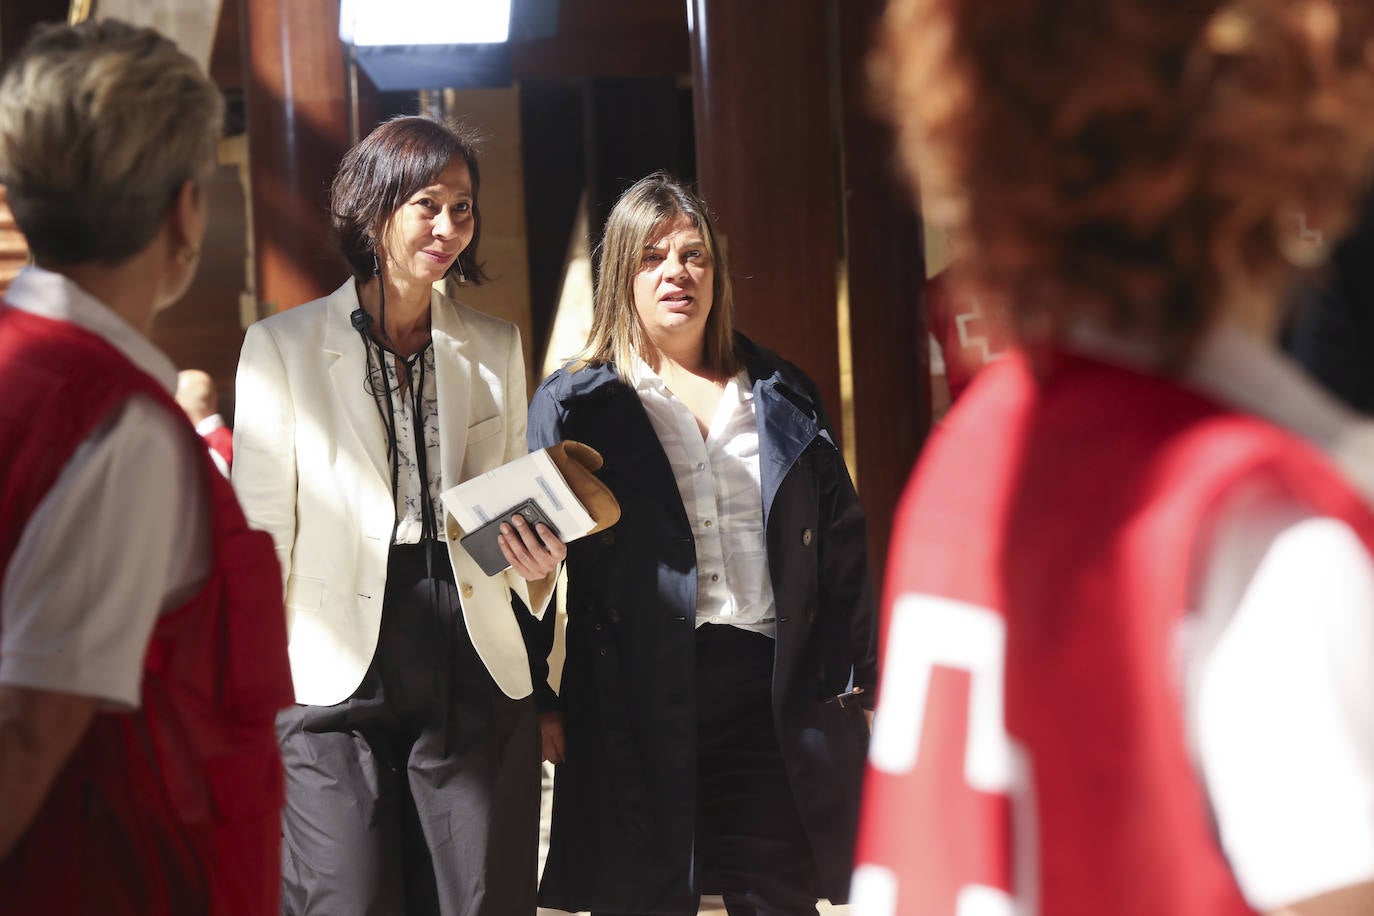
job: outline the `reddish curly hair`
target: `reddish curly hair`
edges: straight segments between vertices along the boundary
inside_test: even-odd
[[[927,212],[954,228],[970,251],[960,279],[1008,310],[1026,342],[1055,341],[1069,327],[1086,321],[1151,341],[1172,362],[1181,361],[1222,311],[1250,311],[1249,319],[1272,320],[1297,259],[1293,218],[1302,211],[1328,231],[1340,230],[1374,157],[1374,2],[1358,0],[891,0],[872,66],[907,166],[919,179]]]

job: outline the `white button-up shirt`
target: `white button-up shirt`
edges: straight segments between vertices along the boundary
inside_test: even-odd
[[[667,387],[661,377],[641,360],[635,367],[634,386],[669,461],[695,542],[698,588],[696,626],[711,623],[730,625],[775,636],[775,599],[769,574],[763,519],[758,432],[753,394],[746,372],[728,381],[704,440],[694,415]]]
[[[424,535],[422,500],[429,499],[436,523],[435,538],[446,541],[443,523],[444,513],[440,499],[442,463],[440,448],[435,352],[432,342],[410,360],[406,393],[400,394],[400,379],[394,355],[370,341],[368,345],[374,348],[375,363],[369,366],[374,376],[370,383],[377,392],[390,392],[390,405],[396,436],[396,489],[394,494],[397,521],[393,540],[394,544],[417,544]],[[426,459],[426,480],[421,480],[415,429],[416,400],[414,393],[418,387],[420,397],[418,402]],[[379,375],[378,367],[387,374],[384,382]]]

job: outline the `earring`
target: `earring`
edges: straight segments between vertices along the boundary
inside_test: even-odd
[[[374,251],[373,256],[373,276],[381,276],[381,269],[379,260],[377,255]]]
[[[1275,232],[1279,252],[1290,265],[1301,270],[1311,270],[1325,263],[1329,254],[1323,233],[1318,229],[1309,226],[1307,212],[1297,211],[1278,221]]]
[[[457,281],[460,285],[466,283],[466,278],[462,268],[461,261],[456,262],[457,268]]]
[[[180,250],[176,255],[176,259],[179,264],[186,265],[190,265],[196,262],[200,255],[200,249],[196,246],[192,245]]]

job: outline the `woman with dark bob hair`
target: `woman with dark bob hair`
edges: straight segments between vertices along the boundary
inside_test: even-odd
[[[981,373],[927,446],[899,508],[887,582],[882,679],[854,890],[855,916],[1040,913],[1046,916],[1374,913],[1374,554],[1374,430],[1315,387],[1276,349],[1280,299],[1298,267],[1311,262],[1298,226],[1340,231],[1369,179],[1374,149],[1374,6],[1325,0],[893,0],[875,63],[907,163],[920,178],[923,204],[959,230],[963,286],[1013,315],[1020,348]]]
[[[550,848],[539,894],[544,905],[603,914],[696,914],[701,894],[720,894],[731,916],[814,916],[819,896],[841,903],[847,895],[868,731],[865,710],[875,679],[874,610],[863,513],[815,386],[798,368],[735,332],[729,269],[706,205],[693,191],[666,175],[655,173],[623,193],[605,223],[591,337],[580,359],[549,377],[530,404],[530,447],[546,447],[566,437],[590,444],[605,457],[601,476],[622,507],[613,530],[574,542],[569,548],[566,657],[557,709],[540,712],[546,748],[556,767]]]
[[[266,916],[279,911],[277,866],[283,779],[272,719],[291,699],[284,621],[271,539],[249,528],[227,482],[174,399],[177,369],[147,338],[157,312],[181,298],[195,276],[208,217],[203,183],[214,167],[223,110],[220,94],[197,63],[156,31],[108,20],[37,28],[0,81],[0,178],[33,257],[0,301],[0,848],[0,913],[141,916]]]
[[[564,547],[546,527],[507,529],[500,541],[511,569],[488,578],[460,545],[440,493],[525,453],[525,371],[517,328],[449,299],[433,286],[448,275],[481,282],[479,174],[473,141],[458,128],[426,117],[401,117],[382,124],[345,156],[332,187],[333,224],[353,274],[336,292],[253,325],[247,333],[238,369],[234,481],[251,522],[272,534],[283,569],[296,706],[278,717],[278,732],[288,773],[283,858],[284,911],[294,914],[513,914],[533,912],[538,809],[538,745],[530,669],[517,614],[542,613]]]

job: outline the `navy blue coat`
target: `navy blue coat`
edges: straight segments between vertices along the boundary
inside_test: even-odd
[[[621,502],[622,518],[613,529],[569,544],[567,655],[559,698],[566,729],[567,761],[556,770],[551,847],[540,890],[542,905],[569,910],[696,913],[691,871],[695,800],[694,622],[697,602],[695,545],[669,463],[636,393],[608,365],[554,373],[536,391],[530,409],[528,433],[532,450],[568,438],[590,444],[606,459],[600,475]],[[817,861],[815,894],[839,902],[847,896],[868,732],[861,707],[829,701],[853,682],[870,693],[876,685],[876,633],[864,516],[814,385],[794,366],[740,336],[736,345],[753,382],[760,437],[760,463],[768,561],[778,609],[772,706],[790,784]]]

